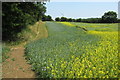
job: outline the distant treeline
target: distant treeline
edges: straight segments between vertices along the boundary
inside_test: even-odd
[[[36,2],[38,3],[32,2],[3,2],[2,5],[2,40],[4,41],[8,40],[7,41],[9,40],[10,41],[18,39],[17,36],[17,34],[23,30],[25,28],[27,27],[25,26],[31,25],[40,20],[41,20],[44,15],[44,14],[46,11],[46,7],[43,5],[46,3]]]
[[[100,18],[90,18],[84,19],[78,18],[80,19],[75,19],[63,17],[59,18],[60,17],[55,18],[55,21],[61,21],[74,22],[79,22],[92,23],[120,23],[120,19],[117,19],[117,13],[112,11],[111,11],[104,13],[104,15]]]
[[[59,17],[55,18],[55,21],[61,21],[74,22],[79,22],[92,23],[120,23],[120,19],[117,19],[117,13],[112,11],[111,11],[104,13],[104,15],[100,18],[90,18],[84,19],[80,18],[76,19],[64,17]],[[45,21],[53,21],[52,17],[49,15],[48,16],[44,16],[42,20]]]
[[[63,17],[60,18],[58,17],[54,19],[56,20],[54,21],[60,21],[73,22],[79,22],[92,23],[120,23],[120,19],[116,19],[115,21],[111,21],[113,20],[111,19],[106,20],[108,19],[104,20],[101,18],[89,18],[85,19],[79,18],[80,19],[75,19]]]

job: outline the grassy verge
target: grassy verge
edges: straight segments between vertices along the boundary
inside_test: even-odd
[[[8,57],[9,59],[9,55],[7,53],[12,49],[10,48],[14,48],[18,46],[23,46],[27,43],[30,43],[32,41],[46,37],[47,37],[48,33],[47,34],[46,26],[44,22],[38,21],[40,22],[38,22],[33,25],[29,26],[21,32],[18,34],[19,39],[17,41],[11,42],[3,42],[2,50],[2,54],[3,60],[4,62]]]
[[[10,57],[8,55],[7,53],[10,51],[10,48],[4,45],[2,47],[2,53],[0,61],[3,62]]]
[[[47,32],[46,26],[44,22],[38,21],[40,22],[38,22],[35,24],[31,26],[29,26],[25,29],[19,34],[18,35],[21,39],[22,43],[24,43],[25,44],[35,40],[47,37],[48,33]]]

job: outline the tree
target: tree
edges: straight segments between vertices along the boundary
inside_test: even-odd
[[[67,21],[67,18],[65,17],[61,17],[61,21]]]
[[[42,17],[42,21],[46,21],[47,20],[47,16],[45,15],[43,16]]]
[[[72,22],[76,22],[76,19],[72,19]]]
[[[102,17],[102,22],[107,23],[113,23],[117,22],[117,13],[112,11],[111,11],[104,13],[104,15]]]
[[[52,17],[49,15],[47,17],[47,21],[53,21]]]
[[[77,19],[76,18],[76,22],[81,22],[81,18]]]
[[[35,13],[36,11],[36,17],[37,21],[41,20],[42,19],[42,15],[43,17],[46,11],[46,7],[44,5],[46,4],[44,3],[37,2],[36,7],[35,11],[36,9]]]
[[[49,15],[48,16],[44,15],[42,18],[42,21],[53,21],[52,17]]]
[[[68,22],[72,22],[74,20],[72,18],[68,18],[67,20]]]
[[[60,21],[60,18],[58,17],[54,19],[56,20],[54,21]]]
[[[117,22],[120,23],[120,19],[118,19]]]
[[[2,35],[3,33],[2,37],[3,41],[10,40],[8,41],[16,40],[17,38],[17,34],[23,30],[28,25],[34,24],[36,21],[40,20],[42,16],[43,16],[46,11],[46,7],[41,2],[37,3],[31,2],[9,2],[11,3],[7,2],[3,2],[5,3],[2,3]]]

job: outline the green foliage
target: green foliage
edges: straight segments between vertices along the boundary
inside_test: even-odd
[[[120,23],[120,19],[116,20],[119,22],[117,23]]]
[[[42,3],[24,2],[26,3],[22,2],[14,2],[8,3],[10,2],[4,2],[2,5],[3,9],[2,7],[2,27],[3,39],[4,41],[8,40],[6,41],[11,40],[9,41],[15,40],[17,39],[17,35],[20,31],[21,32],[22,29],[26,28],[27,25],[29,25],[33,24],[37,21],[41,19],[41,18],[44,14],[46,10],[46,9]]]
[[[13,61],[15,61],[15,58],[10,59]]]
[[[48,16],[44,15],[42,18],[42,21],[53,21],[52,17],[49,15]]]
[[[110,11],[106,13],[103,13],[105,14],[101,17],[103,18],[93,18],[81,19],[82,18],[75,19],[63,17],[59,18],[58,16],[55,20],[56,21],[61,21],[74,22],[79,22],[92,23],[114,23],[118,22],[119,23],[120,22],[118,18],[117,20],[117,16],[116,12]]]
[[[0,61],[4,62],[5,60],[9,58],[8,54],[7,54],[10,50],[11,49],[6,46],[2,46],[2,60],[0,60]]]
[[[67,18],[65,17],[61,17],[61,20],[59,21],[67,21]]]
[[[68,18],[67,20],[68,22],[72,22],[74,20],[72,18]]]
[[[101,18],[93,18],[81,19],[82,18],[75,19],[63,17],[60,18],[58,17],[54,19],[56,20],[54,21],[61,21],[74,22],[79,22],[92,23],[101,23]]]
[[[77,19],[76,18],[76,22],[81,22],[81,18]]]
[[[27,26],[27,28],[21,31],[18,35],[20,38],[20,40],[23,44],[23,42],[27,42],[27,43],[35,40],[38,39],[45,37],[47,37],[48,33],[47,32],[45,23],[41,21],[40,21],[38,22],[37,22],[33,25]]]
[[[32,65],[33,70],[38,74],[38,77],[43,78],[117,78],[118,73],[118,55],[117,57],[118,51],[117,49],[118,43],[117,44],[118,39],[118,35],[117,31],[111,31],[113,32],[105,31],[94,31],[89,29],[90,31],[85,32],[81,29],[77,29],[76,27],[70,27],[60,23],[50,22],[48,22],[46,23],[49,35],[49,37],[45,39],[35,41],[31,43],[26,45],[26,50],[25,48],[26,56],[26,57]],[[104,25],[102,24],[97,24],[102,27]],[[96,27],[91,27],[93,28],[97,27],[94,25]],[[91,23],[90,27],[92,25]]]
[[[102,17],[102,22],[107,23],[113,23],[117,22],[117,13],[112,11],[111,11],[104,13],[104,15]]]
[[[58,17],[54,19],[56,20],[54,21],[60,21],[60,18]]]
[[[101,23],[101,18],[89,18],[85,19],[82,19],[81,22],[90,23]]]

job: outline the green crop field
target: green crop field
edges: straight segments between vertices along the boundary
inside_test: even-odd
[[[25,46],[26,49],[25,50],[26,55],[25,55],[27,59],[32,66],[32,68],[36,73],[39,78],[117,78],[118,76],[118,30],[118,25],[116,24],[99,24],[83,23],[79,23],[71,22],[73,23],[65,22],[46,22],[46,26],[48,31],[48,38],[41,39],[30,43]],[[79,26],[87,29],[87,31],[85,31],[81,28],[76,28],[76,26]]]

